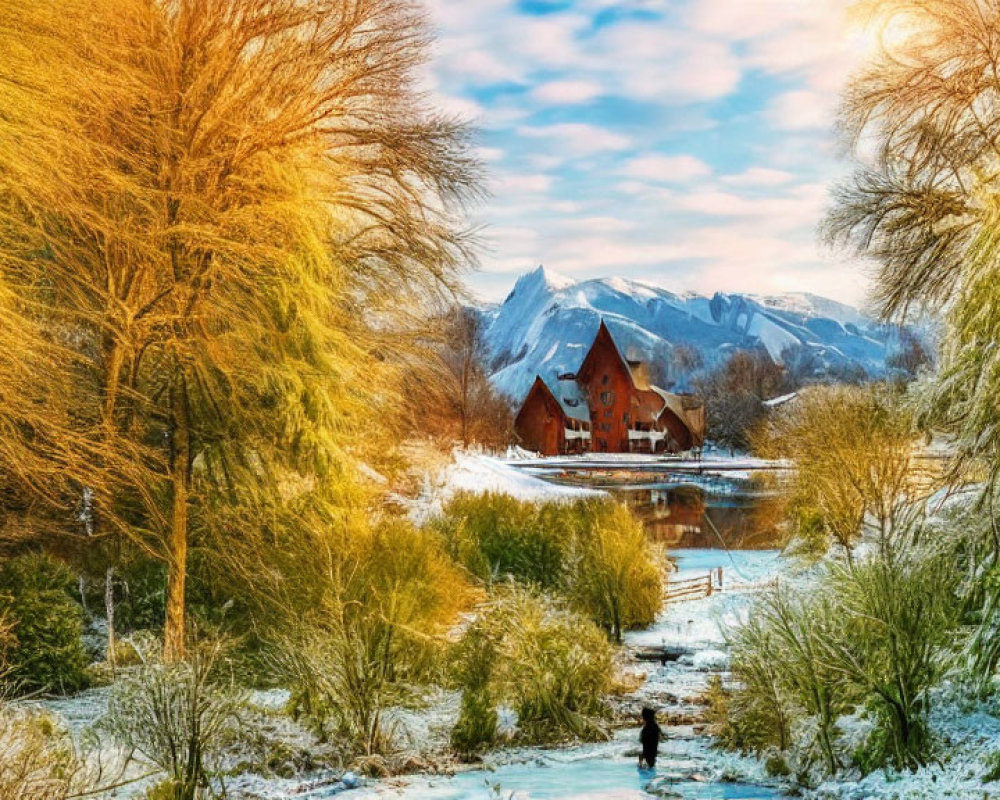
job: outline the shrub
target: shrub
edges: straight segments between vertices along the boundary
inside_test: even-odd
[[[462,755],[470,755],[495,743],[497,736],[497,710],[492,683],[498,656],[496,642],[484,624],[473,627],[465,633],[453,659],[453,680],[463,689],[459,716],[451,735],[451,746]]]
[[[784,752],[791,743],[790,726],[793,714],[792,699],[782,683],[784,675],[775,660],[776,647],[773,634],[759,616],[752,615],[745,625],[739,628],[731,642],[732,652],[731,664],[734,675],[741,683],[741,689],[726,698],[724,719],[719,720],[717,736],[723,745],[746,754],[750,752],[760,754],[773,747]]]
[[[485,582],[512,579],[564,597],[618,639],[624,629],[652,623],[662,604],[662,570],[657,555],[645,536],[641,523],[625,505],[604,499],[543,503],[520,501],[502,494],[473,495],[463,494],[451,501],[433,525],[451,556]]]
[[[451,733],[451,745],[458,753],[468,757],[480,750],[491,746],[496,742],[498,734],[497,708],[489,689],[478,689],[466,688],[463,692],[458,720]]]
[[[534,742],[556,740],[570,736],[592,738],[605,735],[602,719],[608,712],[603,698],[611,688],[613,675],[612,651],[605,637],[593,623],[559,602],[530,590],[511,586],[502,590],[465,634],[458,646],[456,677],[460,686],[477,692],[485,681],[495,702],[512,707],[517,712],[522,738]],[[488,671],[476,664],[493,662]]]
[[[91,789],[94,782],[71,737],[46,714],[15,710],[0,702],[0,800],[62,800],[72,794],[82,795]]]
[[[847,558],[867,527],[875,530],[881,542],[889,543],[910,497],[921,492],[912,468],[914,431],[912,415],[899,398],[883,387],[815,386],[804,389],[794,403],[785,404],[754,433],[754,448],[762,457],[789,458],[796,466],[789,486],[788,516],[801,545],[821,555],[833,544],[842,548]]]
[[[126,674],[114,685],[101,727],[121,745],[138,753],[168,775],[167,780],[155,788],[155,797],[173,800],[195,800],[208,787],[211,776],[220,769],[222,752],[241,738],[241,713],[247,699],[234,686],[215,675],[215,666],[220,650],[218,645],[204,646],[195,648],[187,661],[176,663],[149,662]]]
[[[580,558],[573,573],[570,596],[576,605],[610,633],[620,643],[623,630],[652,624],[661,609],[663,601],[662,572],[640,521],[622,504],[600,503],[587,506],[592,522],[583,532],[579,546]]]
[[[82,639],[83,630],[82,611],[73,596],[73,578],[67,569],[49,557],[32,555],[9,560],[0,566],[0,613],[6,616],[11,625],[11,638],[6,639],[10,668],[7,678],[17,690],[31,691],[40,690],[68,693],[84,688],[87,684],[87,658]]]
[[[843,636],[826,643],[828,660],[863,694],[865,705],[876,723],[867,746],[869,763],[877,767],[889,764],[897,769],[916,768],[926,765],[930,747],[927,719],[930,690],[940,682],[952,663],[960,612],[955,593],[957,583],[952,565],[944,558],[910,550],[873,558],[850,568],[837,568],[831,573],[828,591],[838,596],[838,613],[849,622]]]
[[[510,577],[549,589],[559,588],[564,584],[567,563],[578,527],[582,521],[578,505],[551,503],[542,504],[518,500],[505,494],[459,494],[448,504],[442,517],[435,522],[449,554],[483,581],[503,580]]]
[[[1000,779],[1000,752],[993,752],[983,758],[984,765],[986,771],[981,778],[984,783],[994,782]]]
[[[748,625],[739,630],[733,642],[733,672],[744,688],[736,694],[730,707],[731,723],[729,734],[739,747],[760,753],[769,746],[781,747],[783,741],[790,744],[789,731],[796,720],[807,723],[799,726],[799,739],[794,746],[803,772],[819,761],[827,774],[835,775],[842,766],[836,722],[857,701],[857,687],[845,680],[841,671],[832,665],[827,657],[830,644],[849,636],[849,630],[828,592],[819,587],[811,593],[795,593],[783,588],[775,588],[760,599]]]
[[[808,592],[777,589],[762,598],[749,622],[733,635],[733,673],[741,685],[729,704],[729,717],[721,738],[728,746],[761,753],[773,748],[792,751],[805,772],[820,760],[826,773],[834,775],[842,763],[843,745],[835,721],[846,713],[864,711],[873,723],[866,740],[853,754],[854,763],[865,772],[887,766],[915,769],[927,763],[931,746],[927,722],[930,693],[948,671],[960,641],[957,636],[961,610],[955,595],[958,578],[949,557],[923,551],[913,535],[864,559],[828,567]]]
[[[332,574],[319,607],[303,621],[298,635],[282,637],[275,660],[282,676],[291,680],[293,692],[292,711],[308,718],[322,737],[328,733],[328,721],[351,749],[367,756],[391,751],[394,732],[385,725],[384,711],[391,706],[413,707],[421,702],[424,686],[439,677],[444,649],[444,633],[456,623],[458,613],[468,606],[472,596],[467,582],[441,550],[438,540],[401,519],[388,518],[358,532]]]
[[[12,667],[13,652],[18,644],[13,632],[14,626],[10,609],[0,607],[0,686],[5,681]]]

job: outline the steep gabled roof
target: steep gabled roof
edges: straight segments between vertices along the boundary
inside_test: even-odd
[[[546,405],[552,408],[559,413],[565,418],[566,414],[562,404],[549,388],[540,375],[536,375],[536,378],[515,418],[516,421],[536,396]]]
[[[605,348],[610,347],[611,351],[615,354],[629,378],[635,388],[635,381],[627,360],[622,355],[610,331],[602,318],[595,338],[577,373],[578,380],[587,381],[589,372],[593,367],[593,360],[600,346]]]
[[[589,373],[592,369],[592,359],[599,346],[606,348],[610,347],[627,373],[640,402],[639,407],[635,409],[639,419],[647,416],[648,421],[663,421],[664,415],[669,414],[687,433],[688,442],[680,442],[686,447],[702,445],[704,437],[704,414],[702,405],[691,398],[671,393],[650,383],[642,361],[624,359],[606,323],[602,319],[593,343],[577,373],[577,378],[584,382],[590,378]]]

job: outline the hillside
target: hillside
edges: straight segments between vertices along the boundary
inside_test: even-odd
[[[576,281],[541,267],[521,277],[503,304],[482,311],[493,385],[516,401],[524,396],[537,373],[552,382],[559,373],[576,371],[603,317],[626,357],[650,361],[657,379],[667,388],[684,391],[694,376],[723,362],[736,349],[760,349],[776,362],[792,365],[802,373],[819,377],[842,374],[878,377],[886,373],[886,357],[898,347],[898,329],[872,321],[855,308],[807,293],[767,296],[717,293],[711,297],[690,293],[677,294],[648,284],[617,278]]]

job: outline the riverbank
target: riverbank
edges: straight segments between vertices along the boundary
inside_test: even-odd
[[[650,629],[628,633],[621,657],[623,677],[639,688],[612,700],[616,717],[623,722],[610,741],[559,748],[510,748],[488,753],[476,768],[458,764],[444,753],[448,732],[458,712],[457,694],[445,692],[433,695],[423,711],[398,713],[401,738],[414,743],[413,769],[455,771],[455,775],[415,775],[380,780],[358,779],[362,785],[353,790],[341,780],[344,771],[328,766],[287,777],[244,772],[225,779],[228,797],[246,800],[283,800],[287,798],[373,800],[404,797],[413,800],[488,800],[513,798],[539,800],[627,800],[657,796],[706,800],[710,798],[740,798],[760,800],[782,796],[757,762],[712,749],[705,731],[702,697],[711,676],[726,671],[724,628],[745,618],[751,599],[749,594],[720,592],[700,600],[669,606]],[[252,705],[275,749],[294,753],[299,765],[307,765],[310,752],[320,764],[323,747],[282,712],[286,692],[253,693]],[[781,564],[775,552],[682,551],[676,554],[680,576],[699,574],[720,565],[736,579],[757,579],[772,575]],[[100,688],[66,699],[33,702],[79,734],[98,721],[106,706],[107,691]],[[665,736],[656,773],[637,770],[637,714],[644,704],[658,709]],[[678,661],[663,666],[636,661],[629,653],[648,644],[667,644],[687,651]],[[138,797],[148,784],[145,780],[118,791],[117,797]]]
[[[555,749],[519,748],[488,753],[480,767],[449,776],[415,776],[386,781],[344,794],[356,800],[385,800],[392,797],[413,800],[572,800],[635,800],[652,797],[670,797],[697,800],[732,798],[755,800],[783,797],[779,787],[756,760],[713,749],[705,728],[703,696],[712,676],[726,674],[725,629],[745,619],[752,599],[750,594],[718,592],[707,598],[669,606],[651,628],[626,634],[623,671],[640,686],[633,692],[613,700],[617,716],[635,720],[644,704],[657,709],[664,736],[656,771],[638,770],[638,723],[618,729],[610,741]],[[782,566],[776,551],[734,552],[697,550],[675,552],[680,576],[692,575],[719,566],[747,581],[771,578]],[[663,645],[687,651],[675,662],[659,665],[636,661],[630,654],[648,645]]]

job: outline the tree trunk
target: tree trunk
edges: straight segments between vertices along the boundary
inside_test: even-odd
[[[107,653],[106,658],[114,673],[116,664],[115,608],[113,583],[114,577],[114,566],[108,566],[106,570],[104,595],[107,629]]]
[[[187,550],[187,534],[188,490],[190,463],[190,431],[184,397],[180,397],[175,403],[172,455],[172,494],[171,527],[168,545],[167,562],[168,567],[166,613],[164,640],[164,658],[168,661],[179,661],[185,657],[185,593]]]
[[[78,576],[78,588],[80,596],[80,600],[85,616],[89,619],[91,615],[87,604],[86,593],[86,583],[83,573]]]
[[[622,627],[618,597],[616,596],[612,600],[613,606],[613,632],[615,644],[621,644],[622,640]]]

